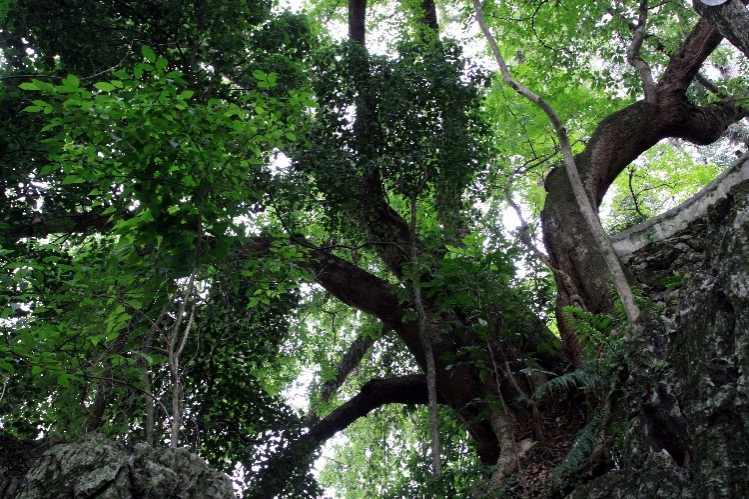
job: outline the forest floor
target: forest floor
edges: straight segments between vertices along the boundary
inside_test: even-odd
[[[545,411],[541,418],[544,432],[544,441],[534,443],[532,448],[523,454],[520,459],[518,470],[514,475],[508,478],[508,487],[506,491],[510,497],[518,497],[532,499],[539,499],[548,497],[551,491],[552,481],[555,471],[568,454],[579,432],[586,424],[584,412],[579,405],[571,403],[569,407],[555,407]],[[517,429],[515,437],[517,442],[533,437],[533,422],[529,419]]]

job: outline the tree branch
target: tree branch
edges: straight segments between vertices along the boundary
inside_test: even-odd
[[[348,22],[349,28],[349,39],[357,42],[364,46],[365,46],[365,37],[366,25],[365,21],[366,17],[366,0],[349,0],[349,18]]]
[[[380,336],[379,334],[376,336],[366,332],[358,335],[355,340],[351,343],[338,365],[335,377],[324,382],[319,389],[319,396],[322,401],[327,403],[335,392],[341,387],[351,372],[359,366],[361,361],[366,353]],[[310,410],[307,419],[311,426],[319,422],[319,418],[314,410]]]
[[[620,262],[613,249],[594,210],[591,198],[587,195],[579,174],[566,130],[561,120],[549,103],[544,99],[514,79],[502,56],[497,43],[482,16],[482,6],[479,0],[473,0],[476,19],[490,45],[503,77],[504,82],[518,93],[535,104],[546,114],[556,133],[562,153],[564,166],[580,213],[583,217],[592,235],[605,262],[617,293],[623,304],[628,319],[631,323],[638,317],[640,312],[626,278]]]
[[[688,35],[671,58],[657,86],[657,91],[683,95],[707,58],[717,47],[723,38],[706,20],[700,20]]]
[[[701,17],[712,25],[721,35],[727,39],[746,56],[749,57],[749,12],[746,8],[747,1],[743,0],[730,0],[725,4],[713,7],[706,5],[699,0],[693,0],[693,4],[696,11]]]
[[[291,477],[305,473],[311,464],[318,447],[327,440],[346,428],[358,419],[365,416],[374,410],[384,405],[393,403],[410,404],[425,404],[427,400],[426,378],[422,375],[411,375],[392,379],[374,379],[364,384],[358,394],[324,418],[298,439],[293,441],[262,464],[253,481],[253,489],[249,495],[253,497],[275,497],[281,495],[288,486]]]
[[[336,409],[314,426],[305,437],[314,440],[316,444],[321,444],[339,432],[343,430],[359,418],[384,405],[396,403],[403,404],[427,404],[428,399],[426,378],[421,373],[397,378],[381,379],[373,379],[364,384],[357,395]],[[439,402],[445,402],[440,396]]]
[[[648,11],[648,0],[642,0],[639,7],[639,11],[638,22],[635,29],[632,41],[627,52],[627,61],[638,73],[643,86],[643,90],[646,102],[655,102],[657,96],[651,70],[647,63],[640,57],[640,52],[645,36]]]
[[[112,225],[109,220],[110,217],[93,211],[82,213],[74,213],[52,218],[42,213],[35,217],[25,224],[17,225],[3,231],[16,240],[24,238],[37,237],[41,238],[53,234],[82,234],[90,231],[101,232],[111,229]]]
[[[671,137],[684,139],[697,144],[708,144],[718,139],[728,126],[746,116],[747,111],[728,99],[700,108],[687,100],[686,91],[705,60],[721,41],[722,37],[705,21],[700,20],[672,56],[656,88],[657,96],[655,102],[638,101],[608,116],[598,124],[585,149],[576,159],[583,185],[597,209],[611,184],[630,163],[662,139]],[[601,256],[587,249],[594,246],[596,238],[583,223],[578,222],[579,210],[574,189],[567,177],[559,172],[552,172],[546,179],[547,196],[542,214],[544,241],[551,259],[571,277],[572,286],[558,278],[557,312],[561,315],[563,307],[572,304],[573,297],[580,297],[588,310],[594,313],[614,313],[614,304],[609,293],[609,284],[605,280],[591,276],[605,275],[608,265]],[[579,346],[574,333],[561,321],[559,325],[564,347],[575,362],[579,361]]]

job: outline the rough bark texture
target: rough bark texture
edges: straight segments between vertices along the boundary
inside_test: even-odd
[[[183,449],[155,449],[142,444],[136,445],[131,452],[97,434],[90,434],[77,443],[49,443],[12,441],[8,439],[2,442],[4,457],[0,462],[0,495],[5,498],[32,499],[61,498],[100,498],[125,499],[132,498],[153,499],[178,498],[182,499],[235,498],[231,482],[227,476],[211,469],[203,460]]]
[[[619,421],[620,435],[612,435],[622,443],[618,449],[619,468],[576,488],[571,497],[747,497],[749,493],[749,355],[749,200],[749,181],[743,181],[709,207],[704,215],[684,229],[662,239],[653,238],[651,243],[624,258],[656,302],[656,308],[648,312],[630,328],[627,335],[630,369],[627,400],[620,401]],[[673,277],[673,271],[682,276],[681,286],[668,288],[661,282],[664,277]]]
[[[714,26],[717,31],[748,57],[749,57],[749,13],[745,7],[746,1],[736,0],[730,0],[722,5],[710,7],[706,5],[699,0],[693,0],[694,7],[700,16]]]

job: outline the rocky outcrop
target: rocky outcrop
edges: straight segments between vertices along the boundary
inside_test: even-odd
[[[176,498],[185,499],[234,498],[233,486],[227,476],[211,469],[203,460],[183,449],[152,448],[144,444],[136,444],[131,452],[119,444],[112,442],[97,434],[91,434],[74,443],[46,443],[41,446],[30,442],[18,443],[28,446],[25,464],[20,468],[11,469],[10,464],[12,459],[0,465],[0,482],[3,486],[2,497],[24,499],[76,498],[127,499],[132,498],[155,499]],[[6,457],[13,453],[6,451]],[[16,464],[21,457],[17,455]]]
[[[627,332],[629,374],[626,399],[619,401],[618,435],[611,435],[612,440],[622,442],[614,449],[616,468],[574,489],[570,497],[659,497],[670,498],[749,497],[749,181],[739,177],[749,171],[745,159],[732,170],[737,181],[704,204],[698,217],[679,227],[674,218],[662,217],[677,230],[657,232],[657,221],[630,234],[651,234],[620,253],[655,303]]]

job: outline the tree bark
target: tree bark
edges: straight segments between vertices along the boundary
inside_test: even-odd
[[[365,46],[366,36],[365,37],[366,27],[366,0],[349,0],[349,39]]]
[[[709,144],[718,139],[728,126],[746,116],[747,111],[728,99],[705,107],[694,106],[686,97],[686,90],[704,61],[723,39],[704,19],[698,23],[675,53],[657,85],[655,98],[650,101],[641,100],[605,118],[598,126],[585,149],[576,159],[583,185],[594,206],[598,208],[606,192],[616,177],[635,159],[662,139],[670,137],[680,138],[696,144]],[[569,281],[556,278],[558,290],[557,314],[563,345],[569,356],[578,365],[581,361],[580,345],[573,332],[561,319],[564,306],[574,305],[594,313],[614,313],[614,303],[609,288],[606,265],[601,254],[596,248],[594,236],[582,219],[568,177],[555,170],[548,177],[546,183],[547,196],[542,214],[544,242],[553,265],[558,266],[569,276]]]
[[[710,6],[706,5],[699,0],[693,0],[693,4],[696,11],[700,16],[711,24],[723,36],[727,39],[746,56],[749,57],[749,12],[746,7],[746,1],[740,0],[730,0],[724,4],[716,6]]]

